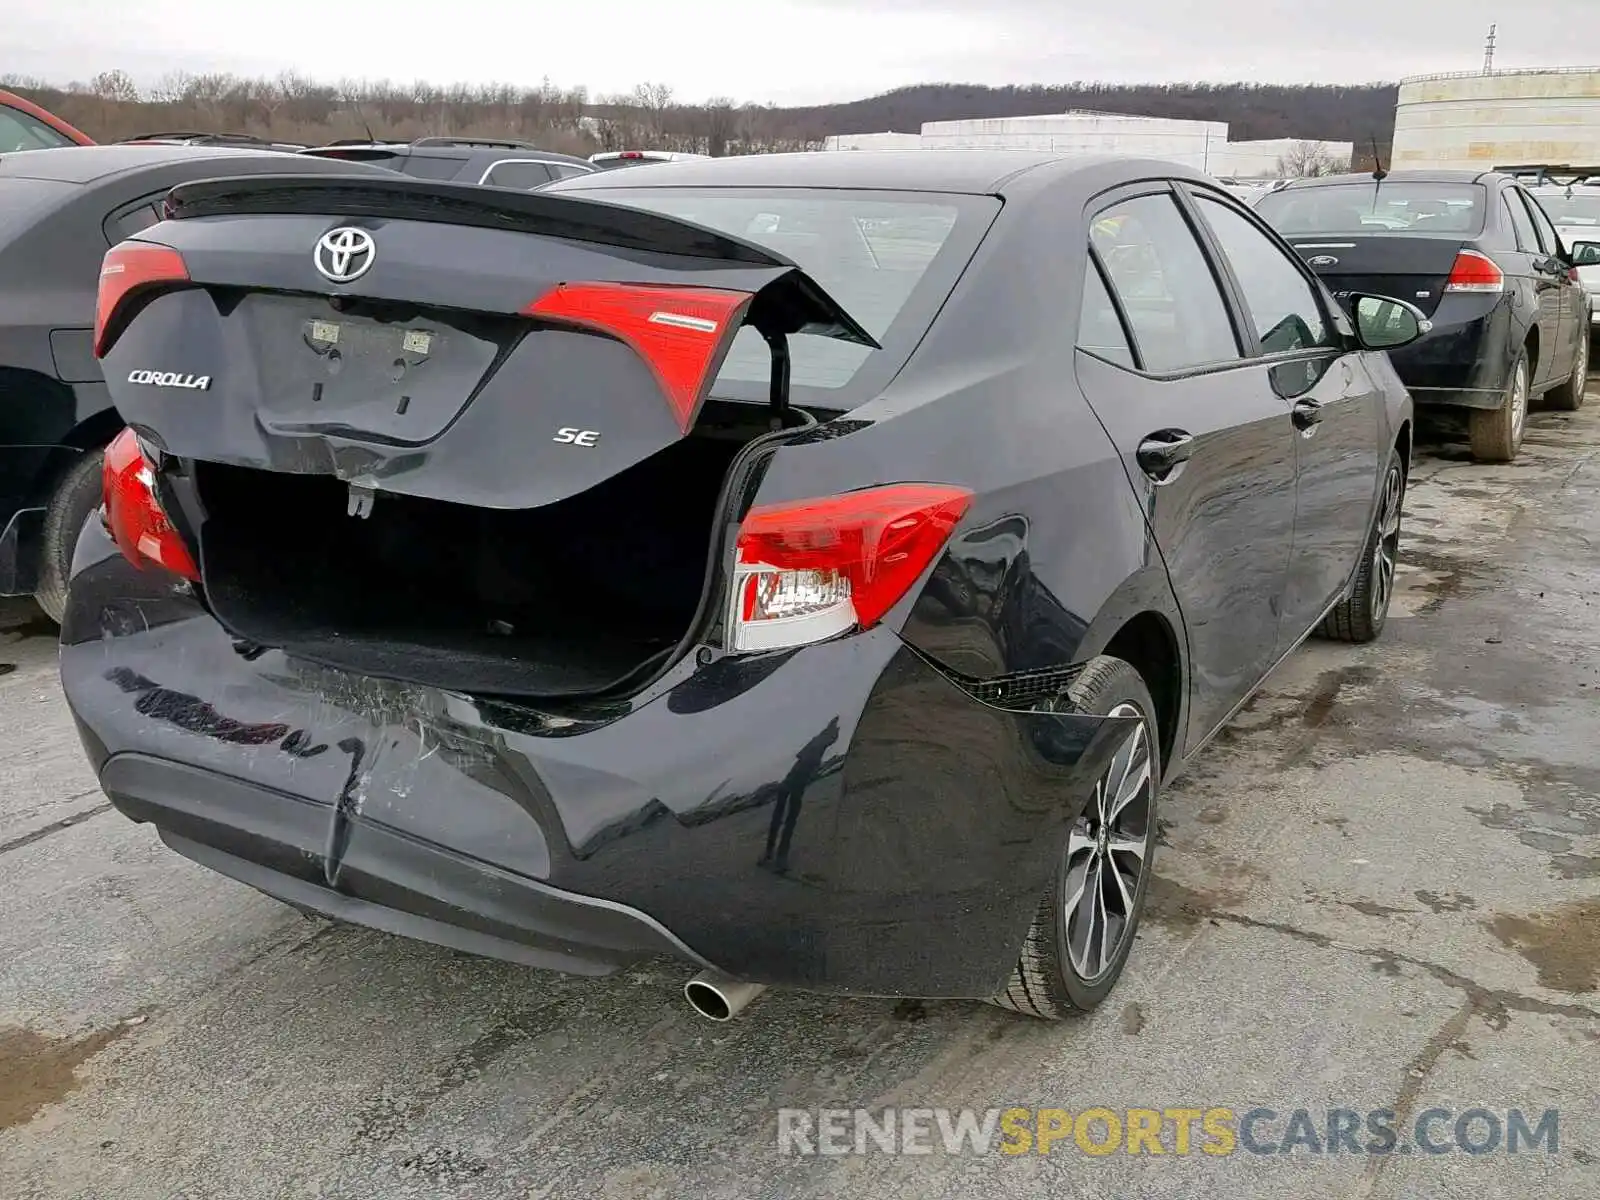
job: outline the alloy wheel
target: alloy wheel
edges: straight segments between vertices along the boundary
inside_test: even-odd
[[[1083,982],[1094,983],[1116,962],[1132,927],[1136,898],[1145,869],[1155,783],[1147,719],[1135,705],[1121,702],[1107,715],[1140,718],[1113,756],[1090,801],[1069,834],[1062,925],[1071,966]]]
[[[1398,466],[1391,466],[1385,480],[1372,556],[1371,573],[1371,615],[1374,622],[1381,620],[1386,612],[1392,594],[1401,520],[1402,477]]]

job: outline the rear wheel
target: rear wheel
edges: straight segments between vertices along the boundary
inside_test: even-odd
[[[34,598],[47,615],[59,624],[64,615],[71,562],[80,532],[89,516],[101,503],[101,481],[102,451],[94,450],[85,453],[59,480],[47,503],[43,524],[38,585]]]
[[[1546,408],[1558,411],[1575,411],[1581,408],[1587,384],[1591,336],[1586,328],[1579,331],[1576,359],[1572,376],[1566,383],[1548,393],[1544,399]]]
[[[1140,674],[1122,659],[1104,656],[1093,659],[1067,692],[1064,709],[1131,718],[1113,757],[1071,829],[1054,878],[1029,929],[1018,962],[1004,990],[989,1002],[1029,1016],[1053,1020],[1084,1013],[1098,1006],[1117,983],[1132,947],[1149,882],[1157,829],[1157,802],[1161,772],[1152,701]]]
[[[1376,639],[1384,627],[1393,592],[1405,488],[1404,468],[1399,453],[1392,450],[1386,471],[1377,511],[1350,594],[1326,616],[1315,632],[1321,637],[1353,643],[1364,643]]]
[[[1510,373],[1503,403],[1495,410],[1472,409],[1470,414],[1469,437],[1473,458],[1480,462],[1511,462],[1521,447],[1529,402],[1530,372],[1526,347],[1518,351]]]

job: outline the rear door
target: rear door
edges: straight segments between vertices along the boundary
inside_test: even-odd
[[[1540,353],[1534,371],[1533,386],[1539,387],[1565,379],[1572,369],[1573,339],[1568,331],[1565,294],[1569,286],[1569,268],[1563,257],[1559,237],[1538,204],[1519,187],[1509,187],[1506,195],[1513,204],[1522,204],[1535,228],[1538,245],[1527,257],[1529,275],[1537,300]]]
[[[1076,370],[1082,391],[1121,453],[1129,478],[1140,494],[1184,617],[1191,659],[1188,745],[1206,736],[1249,694],[1278,658],[1280,611],[1291,550],[1295,502],[1295,436],[1288,402],[1271,387],[1268,367],[1246,351],[1246,336],[1224,298],[1224,287],[1176,196],[1166,185],[1143,185],[1102,198],[1090,215],[1091,260],[1086,277]]]
[[[1237,285],[1240,303],[1250,317],[1273,390],[1291,404],[1297,465],[1296,510],[1292,552],[1281,613],[1280,650],[1288,648],[1318,621],[1347,584],[1365,547],[1378,478],[1388,447],[1381,443],[1383,397],[1360,352],[1349,350],[1308,271],[1256,218],[1216,195],[1192,189],[1196,205]]]

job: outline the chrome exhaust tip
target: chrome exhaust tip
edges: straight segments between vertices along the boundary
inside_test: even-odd
[[[705,971],[691,978],[684,986],[684,995],[690,1006],[700,1015],[711,1021],[724,1022],[732,1020],[766,990],[766,985],[746,982],[712,971]]]

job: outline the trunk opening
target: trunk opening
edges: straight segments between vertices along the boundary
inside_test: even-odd
[[[586,491],[537,509],[501,510],[379,492],[365,518],[350,516],[348,484],[332,476],[283,473],[200,461],[194,464],[194,485],[206,515],[199,538],[205,593],[216,616],[235,636],[338,668],[470,693],[561,698],[603,693],[676,645],[689,632],[700,604],[718,499],[730,465],[745,444],[770,432],[763,409],[750,409],[737,423],[696,432]]]

